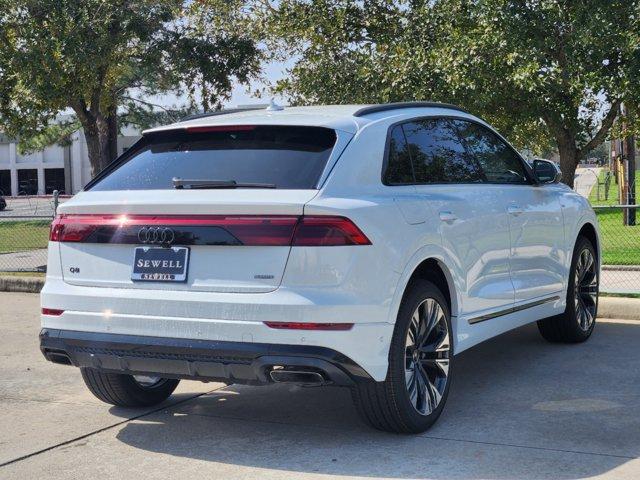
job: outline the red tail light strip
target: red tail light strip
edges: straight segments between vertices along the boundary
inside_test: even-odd
[[[191,127],[187,127],[186,130],[189,133],[198,133],[217,132],[252,131],[257,127],[254,125],[221,125],[219,126],[211,126]]]
[[[55,316],[59,316],[63,314],[65,310],[47,308],[43,307],[40,312],[44,315]]]
[[[56,242],[94,242],[90,237],[99,228],[110,227],[115,231],[129,229],[133,226],[162,226],[182,228],[207,226],[223,228],[236,238],[245,246],[327,246],[370,245],[371,243],[361,230],[348,218],[337,216],[312,216],[248,215],[227,216],[221,215],[172,216],[158,215],[111,215],[89,214],[58,215],[51,224],[50,240]]]
[[[276,329],[310,330],[335,331],[344,331],[351,330],[354,324],[352,323],[317,323],[295,322],[272,322],[268,321],[264,322],[268,327]]]

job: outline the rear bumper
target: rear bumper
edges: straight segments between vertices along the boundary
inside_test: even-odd
[[[353,295],[330,295],[320,290],[294,291],[282,288],[270,293],[248,294],[88,287],[65,284],[61,279],[49,275],[41,293],[42,306],[65,311],[60,316],[41,315],[42,325],[44,329],[167,339],[244,344],[307,346],[334,350],[351,359],[377,381],[384,380],[387,374],[389,345],[394,325],[381,320],[387,317],[388,306],[383,302],[379,305],[363,302]],[[333,331],[289,330],[269,328],[265,321],[331,323],[355,323],[350,331]]]
[[[197,340],[86,332],[44,328],[40,334],[40,348],[46,359],[55,363],[94,368],[109,372],[131,374],[148,374],[171,378],[218,381],[258,385],[272,383],[271,371],[275,369],[302,372],[313,372],[314,377],[322,380],[317,384],[351,385],[372,380],[365,370],[348,357],[329,348],[306,345],[290,345]]]

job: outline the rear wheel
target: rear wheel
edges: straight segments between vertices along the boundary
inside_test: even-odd
[[[538,321],[537,325],[542,336],[547,340],[553,342],[577,343],[587,340],[590,336],[595,326],[597,313],[599,286],[598,265],[594,246],[587,238],[579,236],[574,251],[568,283],[566,309],[563,314]]]
[[[377,429],[401,433],[419,433],[429,428],[441,414],[448,394],[452,370],[452,354],[450,314],[444,295],[432,282],[417,279],[409,288],[401,305],[391,343],[387,378],[382,382],[371,382],[358,385],[353,389],[354,399],[358,411],[365,420]]]
[[[104,402],[114,405],[126,407],[139,407],[156,405],[167,399],[177,387],[179,380],[150,376],[120,374],[103,372],[90,368],[81,368],[81,374],[86,385],[96,397]]]

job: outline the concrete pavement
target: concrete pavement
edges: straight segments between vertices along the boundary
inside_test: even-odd
[[[0,465],[0,478],[142,478],[283,479],[353,477],[379,478],[514,479],[640,478],[640,459],[640,321],[600,321],[592,338],[582,345],[552,345],[544,342],[531,325],[485,343],[456,357],[455,378],[445,412],[435,427],[421,436],[399,436],[373,431],[358,421],[348,390],[335,388],[247,387],[182,382],[178,393],[160,408],[138,411],[110,407],[93,398],[85,389],[76,369],[46,363],[38,351],[38,298],[33,294],[0,293]]]
[[[640,266],[620,266],[608,265],[603,267],[601,271],[600,290],[604,292],[615,293],[631,293],[640,294]]]
[[[577,167],[574,177],[574,188],[576,192],[585,197],[588,198],[592,190],[598,181],[599,174],[602,169],[597,167],[593,168],[589,168]],[[604,192],[602,192],[602,198],[604,198]]]
[[[0,272],[16,272],[21,271],[42,272],[46,271],[47,259],[47,249],[37,249],[33,250],[27,250],[0,254]]]
[[[19,196],[21,197],[5,197],[7,204],[6,210],[0,211],[0,218],[16,216],[46,216],[53,217],[54,207],[53,196],[41,197]],[[69,197],[63,197],[58,199],[61,204],[66,201]]]

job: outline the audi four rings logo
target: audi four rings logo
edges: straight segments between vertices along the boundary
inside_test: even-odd
[[[175,234],[172,229],[164,227],[142,227],[138,233],[138,239],[141,243],[148,244],[159,244],[168,245],[174,242],[175,238]]]

